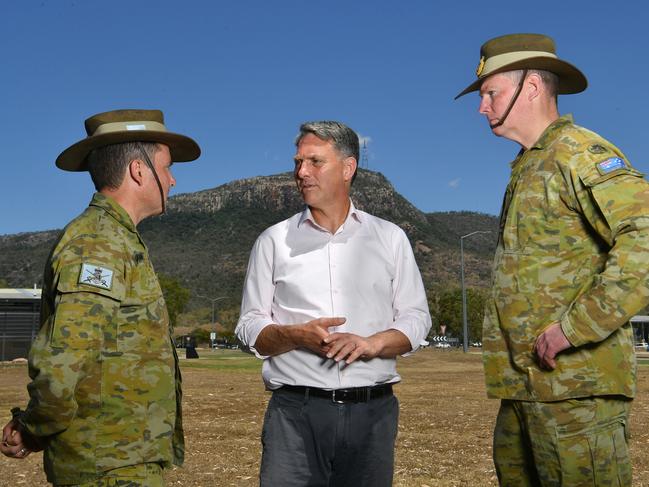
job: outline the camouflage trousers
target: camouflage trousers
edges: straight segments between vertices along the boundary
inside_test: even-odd
[[[501,486],[532,487],[631,486],[631,467],[628,451],[628,418],[631,401],[621,397],[591,397],[549,403],[502,400],[495,427],[493,449],[494,461]]]
[[[54,487],[164,487],[162,468],[158,463],[146,463],[119,468],[108,471],[100,478],[80,484],[70,485],[58,485]]]

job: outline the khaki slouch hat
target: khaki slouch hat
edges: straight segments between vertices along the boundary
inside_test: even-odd
[[[535,69],[548,71],[557,75],[559,79],[557,94],[574,94],[585,90],[587,86],[587,80],[584,74],[577,68],[571,64],[557,57],[554,40],[548,36],[540,34],[510,34],[494,38],[484,43],[480,51],[480,60],[476,72],[478,79],[472,83],[455,97],[456,99],[470,92],[479,90],[484,79],[493,74],[522,69]]]
[[[85,126],[87,137],[67,148],[56,158],[56,166],[62,169],[70,171],[87,171],[87,165],[86,158],[93,149],[113,144],[129,142],[157,142],[169,146],[172,162],[187,162],[197,159],[201,152],[200,148],[194,140],[186,136],[169,132],[164,124],[163,113],[159,110],[124,109],[100,113],[92,116],[85,121]]]

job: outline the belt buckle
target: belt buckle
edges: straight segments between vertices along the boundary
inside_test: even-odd
[[[346,402],[343,400],[337,400],[336,398],[336,394],[337,390],[333,389],[335,390],[332,390],[332,402],[335,403],[339,404],[343,404]]]

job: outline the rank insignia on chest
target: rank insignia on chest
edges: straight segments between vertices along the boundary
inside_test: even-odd
[[[598,171],[603,175],[610,173],[616,170],[626,168],[626,165],[623,159],[618,157],[613,157],[597,164]]]
[[[593,144],[588,147],[588,151],[594,154],[601,154],[605,153],[609,149],[607,149],[603,146],[599,144]]]
[[[112,289],[113,270],[87,263],[83,263],[78,283],[94,286],[105,289]]]

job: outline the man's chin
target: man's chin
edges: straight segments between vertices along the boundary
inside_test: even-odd
[[[499,124],[491,125],[490,123],[490,129],[491,129],[493,134],[497,136],[502,136],[503,134],[503,126]]]

